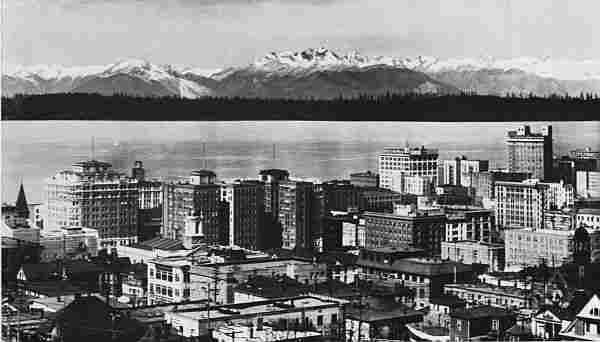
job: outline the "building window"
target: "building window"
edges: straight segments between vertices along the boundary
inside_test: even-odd
[[[322,326],[323,324],[323,315],[318,315],[317,318],[317,326]]]
[[[331,323],[333,324],[337,323],[337,314],[332,314],[331,317]]]
[[[456,323],[456,327],[457,331],[461,331],[462,327],[462,323],[461,325],[462,322],[459,320],[457,320]]]
[[[494,319],[493,321],[492,319],[492,330],[498,331],[499,329],[499,321]]]

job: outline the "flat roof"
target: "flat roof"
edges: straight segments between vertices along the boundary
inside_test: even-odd
[[[460,289],[468,291],[477,292],[483,292],[493,294],[497,294],[514,297],[525,298],[531,296],[531,291],[513,287],[507,287],[494,285],[487,283],[461,283],[457,284],[445,284],[444,287],[446,289]]]
[[[479,241],[467,240],[463,240],[461,241],[442,241],[442,245],[446,244],[450,244],[466,246],[484,246],[492,248],[504,248],[503,244],[492,243]]]
[[[298,310],[316,309],[330,307],[338,307],[342,305],[340,301],[330,300],[306,295],[308,296],[302,296],[282,298],[271,300],[258,301],[243,303],[215,306],[208,308],[200,308],[182,309],[178,308],[174,310],[174,314],[183,316],[187,318],[198,320],[221,320],[234,319],[240,316],[249,316],[262,315],[262,316]]]

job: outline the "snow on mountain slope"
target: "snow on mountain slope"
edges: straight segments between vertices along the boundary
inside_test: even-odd
[[[156,65],[140,59],[124,59],[112,64],[105,65],[76,67],[42,66],[21,67],[2,76],[2,91],[9,96],[18,93],[32,94],[81,91],[108,94],[119,92],[128,94],[196,98],[209,95],[224,96],[295,96],[318,96],[319,92],[333,96],[336,92],[340,94],[352,94],[388,91],[452,91],[452,88],[486,94],[504,95],[508,92],[543,94],[561,93],[600,92],[600,60],[589,60],[577,61],[561,59],[522,57],[509,59],[497,59],[492,57],[443,59],[427,56],[400,58],[381,56],[369,57],[355,51],[343,54],[326,48],[312,48],[301,51],[273,52],[246,66],[217,69],[206,69],[167,65]]]
[[[211,90],[205,86],[181,77],[168,66],[159,66],[140,59],[124,59],[112,64],[101,66],[74,67],[48,66],[18,67],[14,72],[3,75],[3,81],[9,81],[6,88],[3,83],[3,92],[8,95],[27,89],[29,93],[48,93],[82,91],[109,94],[111,87],[115,89],[114,93],[139,94],[139,89],[132,89],[131,86],[152,88],[152,93],[190,98],[196,98],[212,94]],[[140,81],[132,82],[131,77]],[[126,84],[115,84],[120,81]]]

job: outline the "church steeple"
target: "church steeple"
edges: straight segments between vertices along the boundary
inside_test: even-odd
[[[21,183],[17,199],[15,205],[20,216],[24,218],[28,218],[29,216],[29,210],[27,202],[23,185],[23,183]]]

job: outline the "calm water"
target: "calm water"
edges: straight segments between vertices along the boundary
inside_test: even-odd
[[[221,179],[256,177],[260,169],[274,167],[288,169],[294,177],[325,180],[346,177],[352,172],[377,168],[377,156],[384,146],[411,144],[439,148],[441,158],[452,158],[461,154],[473,159],[489,159],[492,167],[504,167],[504,137],[508,129],[515,129],[520,123],[423,123],[271,122],[180,122],[174,123],[140,122],[2,122],[2,201],[14,202],[20,179],[24,182],[28,200],[38,202],[43,200],[44,179],[63,169],[68,169],[73,162],[91,158],[93,152],[96,159],[109,161],[118,169],[128,173],[135,160],[142,160],[150,177],[174,178],[187,176],[192,169],[207,168],[214,170]],[[566,154],[570,149],[588,146],[600,149],[600,122],[553,122],[555,154]],[[536,123],[531,126],[537,131],[544,123]],[[273,143],[277,149],[273,157]],[[95,141],[92,153],[92,135]]]

